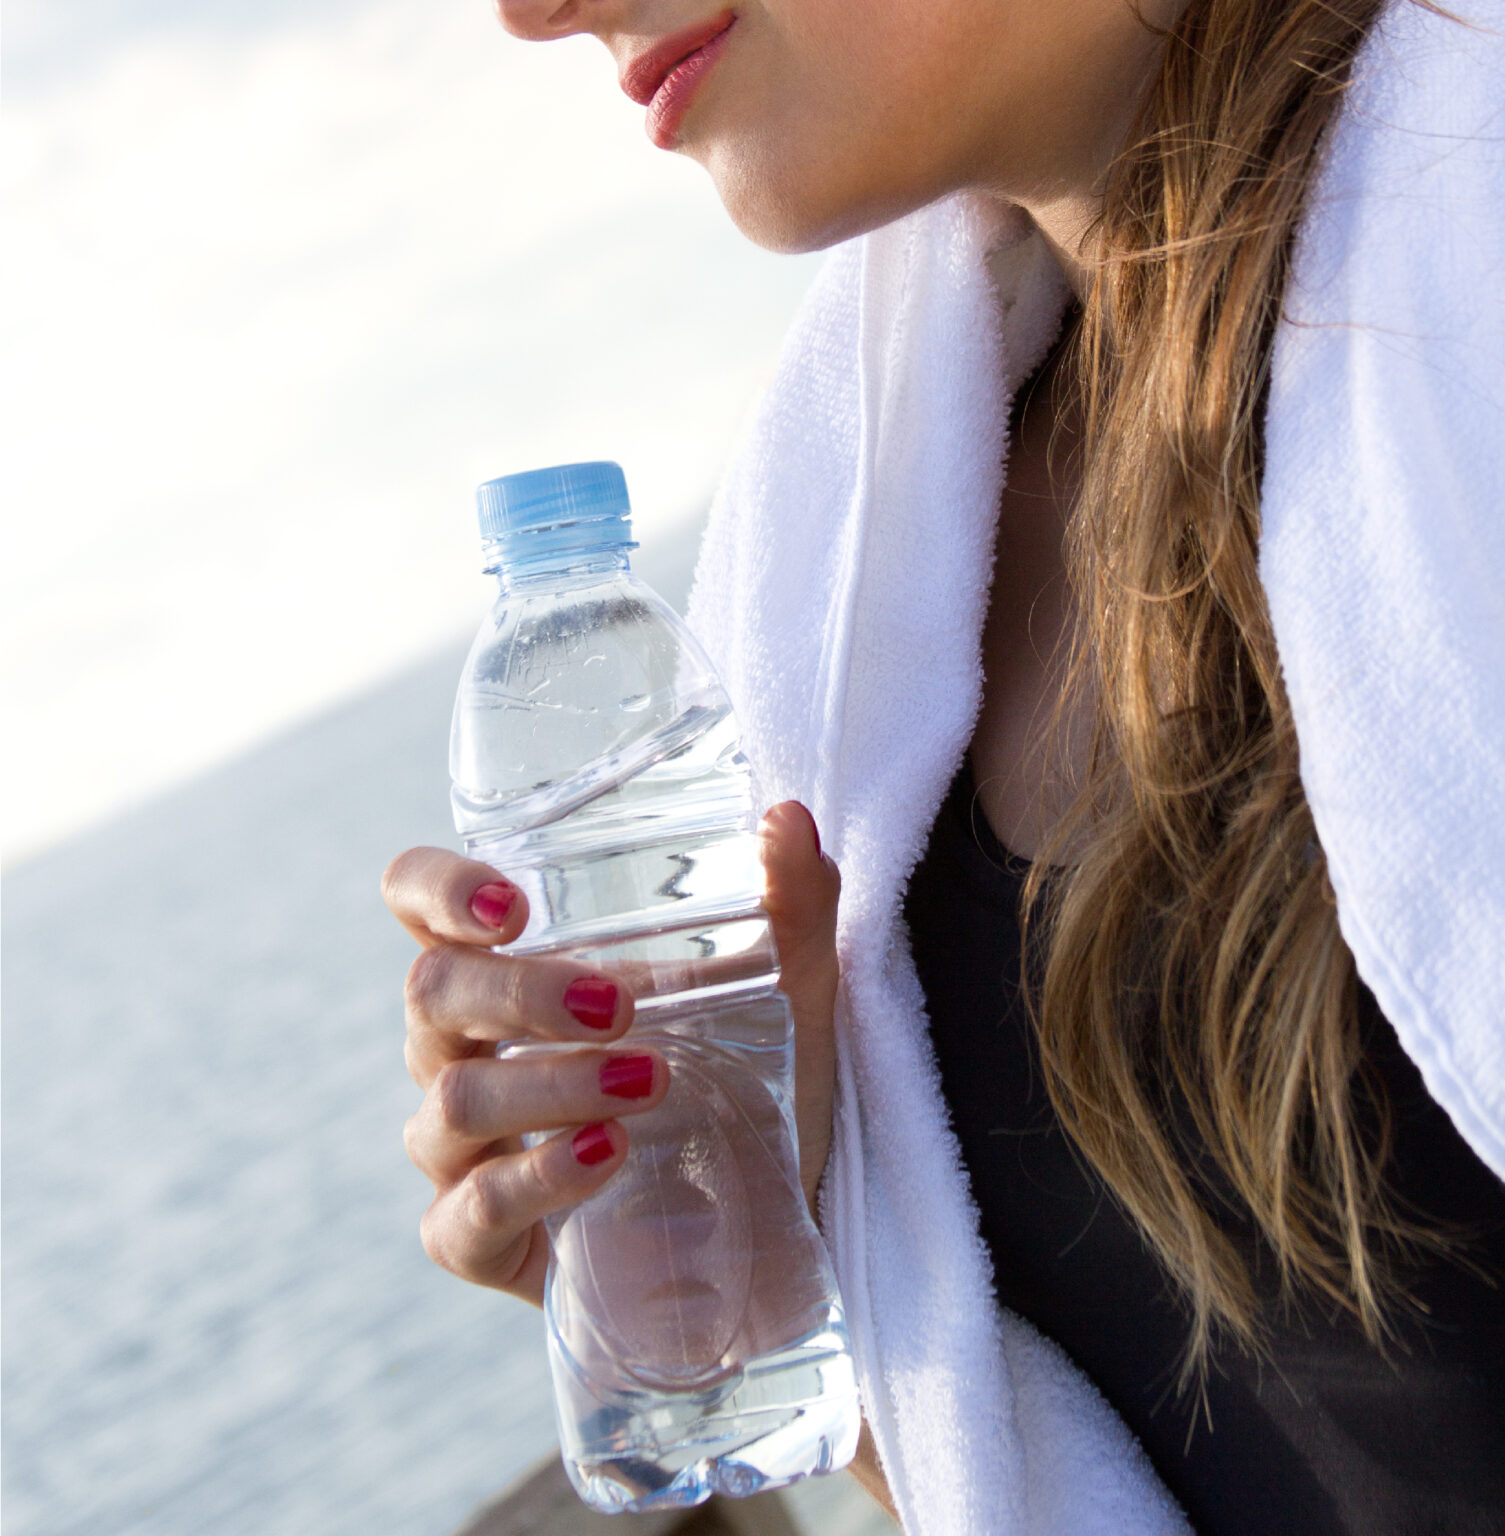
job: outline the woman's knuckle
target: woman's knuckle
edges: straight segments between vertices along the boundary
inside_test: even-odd
[[[439,1003],[449,982],[449,974],[452,968],[452,953],[448,946],[438,945],[422,951],[409,968],[405,985],[405,1001],[409,1018],[418,1023],[433,1025],[437,1017]]]
[[[470,1061],[448,1062],[438,1073],[430,1090],[439,1122],[443,1129],[457,1136],[466,1136],[471,1129],[475,1119],[476,1097],[476,1064]]]
[[[526,1260],[531,1244],[530,1232],[526,1229],[516,1235],[512,1240],[492,1261],[489,1283],[508,1290],[515,1281]]]
[[[474,1170],[466,1180],[464,1206],[468,1225],[477,1232],[491,1234],[503,1231],[513,1223],[514,1201],[493,1168],[482,1167]]]
[[[424,1214],[420,1221],[419,1235],[424,1251],[431,1261],[444,1269],[453,1271],[457,1268],[453,1242],[453,1234],[445,1217],[445,1210],[437,1200]]]
[[[526,1019],[533,1010],[530,1001],[533,969],[527,961],[498,957],[495,965],[493,987],[499,1005],[507,1013],[519,1021]]]
[[[405,1123],[402,1132],[404,1149],[410,1161],[419,1167],[422,1136],[421,1111],[409,1117]]]
[[[403,1050],[404,1064],[411,1078],[422,1086],[424,1065],[417,1044],[410,1034],[404,1040]]]

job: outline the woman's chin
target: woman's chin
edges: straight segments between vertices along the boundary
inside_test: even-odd
[[[779,254],[799,254],[820,250],[874,229],[910,210],[905,201],[843,194],[842,190],[807,176],[789,176],[787,163],[774,166],[749,165],[745,157],[712,153],[703,159],[725,209],[740,232],[758,246]]]

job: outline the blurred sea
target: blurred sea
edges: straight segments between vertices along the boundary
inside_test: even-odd
[[[123,819],[34,859],[6,876],[3,1117],[4,1518],[8,1536],[440,1536],[555,1445],[541,1319],[529,1307],[447,1277],[424,1257],[415,1230],[430,1190],[403,1155],[400,1130],[418,1097],[402,1066],[400,987],[413,947],[379,901],[378,876],[393,853],[414,843],[453,843],[446,796],[447,720],[464,644],[463,640],[397,679]],[[802,1520],[826,1536],[888,1527],[842,1479],[801,1491]],[[683,600],[693,543],[643,550],[638,568],[674,602]]]

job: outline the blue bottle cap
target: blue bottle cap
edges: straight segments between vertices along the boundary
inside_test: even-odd
[[[630,505],[623,471],[614,462],[600,461],[549,467],[505,476],[483,483],[477,490],[479,522],[487,554],[487,570],[567,563],[568,559],[600,552],[623,552],[634,547],[630,535]]]

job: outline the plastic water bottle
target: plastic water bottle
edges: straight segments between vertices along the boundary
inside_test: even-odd
[[[603,1511],[694,1505],[716,1492],[743,1496],[846,1465],[854,1453],[860,1418],[844,1317],[832,1270],[800,1187],[794,1125],[792,1021],[765,912],[748,770],[728,701],[702,651],[667,604],[629,572],[629,502],[619,467],[592,462],[490,480],[477,493],[487,570],[499,577],[499,595],[469,654],[456,705],[451,744],[452,805],[468,854],[503,871],[527,892],[530,924],[505,954],[564,954],[623,975],[637,999],[631,1038],[659,1049],[671,1065],[671,1090],[658,1109],[629,1117],[626,1162],[594,1197],[548,1221],[552,1252],[546,1291],[546,1320],[564,1465],[584,1500]],[[579,1049],[528,1043],[510,1051]]]

